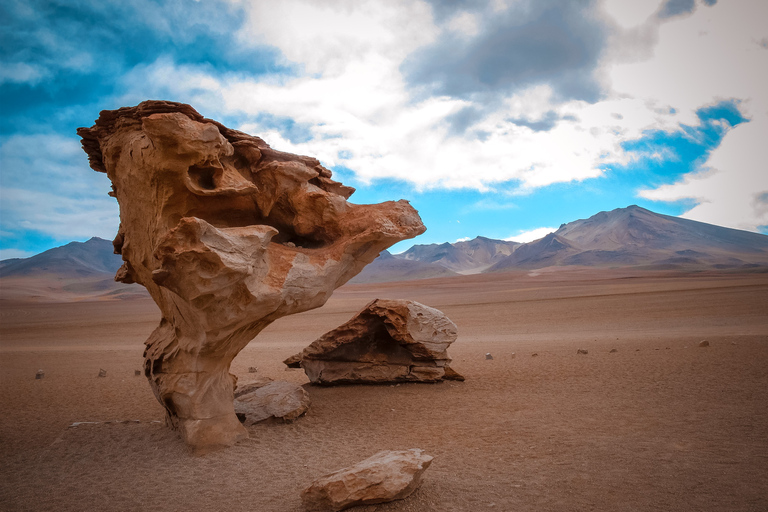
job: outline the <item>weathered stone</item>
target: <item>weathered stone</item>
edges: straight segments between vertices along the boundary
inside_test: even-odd
[[[488,360],[492,360],[494,359],[491,353],[486,353],[485,355],[485,359]]]
[[[350,467],[336,471],[318,479],[302,492],[301,498],[306,509],[313,512],[338,511],[355,506],[382,503],[405,498],[419,487],[424,472],[434,459],[418,448],[400,451],[383,451]]]
[[[708,340],[702,340],[699,344],[698,346],[701,347],[709,347],[710,345],[710,344]]]
[[[38,370],[36,373],[35,379],[42,379],[44,376],[44,372],[41,368],[41,370]]]
[[[615,353],[619,351],[615,348],[613,348],[608,352],[611,353]]]
[[[234,407],[236,413],[246,427],[273,417],[286,422],[292,422],[302,415],[308,410],[310,403],[310,396],[303,387],[294,383],[283,381],[273,381],[265,379],[238,388],[235,392]]]
[[[98,377],[106,377],[107,375],[107,371],[103,369],[100,369],[99,372]]]
[[[577,354],[586,355],[588,354],[588,350],[586,349],[577,349]]]
[[[446,370],[451,360],[448,356],[447,349],[457,336],[456,326],[441,312],[413,301],[376,299],[345,324],[323,335],[300,353],[285,360],[286,366],[303,368],[312,383],[325,385],[358,383],[435,382],[445,379],[464,380],[459,374],[452,370]]]
[[[336,288],[345,283],[386,248],[399,241],[422,233],[425,229],[416,211],[405,201],[358,206],[345,201],[355,190],[331,180],[331,172],[316,159],[273,150],[262,139],[231,129],[200,115],[190,105],[161,101],[146,101],[135,107],[102,112],[93,127],[77,129],[93,170],[107,173],[120,206],[120,227],[112,245],[125,261],[115,279],[144,285],[161,310],[162,320],[145,344],[145,373],[159,402],[165,407],[167,424],[180,431],[184,440],[199,453],[234,443],[248,435],[234,413],[233,394],[236,378],[228,372],[232,359],[262,330],[277,318],[322,306]]]
[[[256,373],[258,370],[258,368],[256,367],[249,367],[248,370],[249,373]]]

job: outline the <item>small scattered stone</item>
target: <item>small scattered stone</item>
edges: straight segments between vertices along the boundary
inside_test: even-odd
[[[44,372],[41,368],[41,370],[38,370],[36,374],[35,379],[42,379],[44,376]]]
[[[107,375],[107,371],[103,369],[100,369],[99,372],[98,377],[106,377]]]
[[[578,349],[577,352],[577,354],[587,355],[588,354],[588,350],[584,349]]]
[[[509,357],[514,359],[516,356],[517,355],[513,352],[509,355],[511,356]]]
[[[619,351],[616,348],[612,348],[609,353],[615,353]]]
[[[142,373],[141,370],[135,370],[135,371],[134,375],[137,376],[141,376]]]
[[[703,340],[699,343],[699,347],[709,347],[710,345],[708,340]]]
[[[258,370],[258,368],[256,367],[249,367],[248,369],[248,373],[256,373]]]
[[[317,479],[301,493],[301,498],[306,510],[314,512],[339,511],[353,506],[382,503],[405,498],[415,491],[421,483],[423,474],[434,458],[427,455],[420,448],[400,451],[383,451],[352,466],[334,472]]]
[[[485,358],[487,360],[492,360],[494,359],[491,353],[486,353]]]
[[[538,355],[539,354],[534,352],[531,356],[533,357],[537,357]]]

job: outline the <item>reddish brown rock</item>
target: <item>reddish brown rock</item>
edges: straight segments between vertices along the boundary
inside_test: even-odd
[[[302,492],[302,501],[306,509],[312,512],[340,511],[354,506],[382,503],[405,498],[415,491],[421,483],[423,474],[434,459],[419,449],[398,451],[383,451],[350,467],[333,472],[318,479]]]
[[[447,365],[451,362],[446,350],[457,338],[457,327],[440,311],[413,301],[376,299],[345,324],[323,335],[300,353],[285,360],[286,366],[303,368],[312,383],[325,385],[361,383],[418,382],[436,382],[442,380],[465,380]]]
[[[187,104],[148,100],[137,106],[102,112],[93,127],[78,129],[92,168],[108,175],[120,207],[120,227],[113,245],[125,262],[115,279],[143,284],[163,312],[161,323],[146,342],[144,371],[159,402],[165,407],[167,421],[198,452],[229,445],[248,435],[234,413],[233,394],[236,378],[229,373],[230,362],[251,339],[277,318],[321,306],[336,288],[358,273],[385,248],[425,231],[416,211],[405,201],[356,206],[345,201],[354,190],[332,180],[331,175],[316,159],[273,150],[262,140],[203,117]]]

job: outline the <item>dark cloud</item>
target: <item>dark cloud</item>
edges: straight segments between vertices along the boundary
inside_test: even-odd
[[[470,106],[468,106],[451,115],[447,116],[445,120],[450,125],[449,134],[452,135],[463,135],[469,127],[485,117],[485,113],[480,109]]]
[[[402,70],[412,85],[427,86],[435,93],[459,97],[466,97],[480,93],[497,92],[508,93],[533,85],[546,83],[552,86],[556,94],[565,99],[573,98],[596,102],[602,91],[593,75],[606,40],[606,28],[594,15],[592,1],[550,0],[518,3],[505,12],[495,14],[490,10],[481,12],[482,25],[479,35],[469,39],[459,35],[446,35],[436,43],[410,56],[403,65]],[[442,8],[446,10],[457,2],[443,3]]]
[[[658,13],[658,17],[662,19],[693,12],[695,8],[695,0],[667,0],[662,6]],[[710,4],[707,5],[712,5],[717,1],[715,0]]]
[[[555,127],[557,123],[561,118],[556,112],[551,110],[539,119],[534,121],[523,118],[510,118],[509,121],[519,126],[527,127],[536,132],[544,131],[548,131]],[[571,115],[569,119],[573,119]]]
[[[712,6],[716,4],[718,0],[703,0],[704,4],[705,4],[708,6]]]

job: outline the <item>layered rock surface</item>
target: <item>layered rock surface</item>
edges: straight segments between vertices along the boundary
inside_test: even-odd
[[[233,396],[236,378],[229,373],[230,362],[249,341],[276,318],[322,306],[335,288],[345,283],[386,248],[399,241],[422,233],[425,229],[416,211],[405,201],[358,206],[345,201],[355,190],[332,180],[331,173],[315,159],[274,150],[261,139],[232,129],[200,115],[188,104],[148,100],[135,107],[102,112],[93,127],[77,129],[93,170],[107,173],[120,206],[120,227],[113,245],[125,262],[116,275],[118,281],[143,284],[161,309],[162,321],[146,342],[145,373],[159,402],[165,407],[167,420],[198,453],[232,444],[248,435],[234,413]]]
[[[454,323],[440,311],[413,301],[376,299],[345,324],[323,335],[301,352],[283,361],[288,367],[302,367],[312,383],[326,385],[360,383],[419,382],[436,382],[444,379],[463,380],[461,376],[449,367],[450,359],[447,353],[448,346],[457,339],[457,329]]]
[[[415,491],[421,483],[423,474],[434,459],[419,449],[397,451],[382,451],[371,457],[354,465],[319,478],[303,491],[301,497],[306,509],[313,512],[339,511],[354,506],[381,503],[405,498]]]
[[[263,379],[242,386],[238,386],[234,394],[234,410],[245,426],[249,426],[272,418],[286,422],[293,422],[307,411],[310,405],[310,396],[303,387],[295,383],[283,381],[273,381],[269,379]]]

